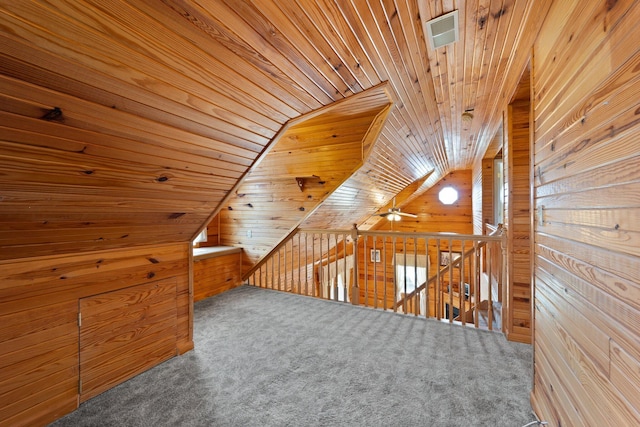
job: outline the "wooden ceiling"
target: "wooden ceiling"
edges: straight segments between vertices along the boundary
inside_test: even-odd
[[[315,210],[362,165],[378,136],[392,107],[385,83],[337,102],[291,121],[257,161],[224,203],[219,215],[220,227],[220,244],[244,247],[244,265],[251,267],[300,225],[307,218],[312,217]],[[324,220],[330,225],[331,220]]]
[[[470,168],[476,158],[481,157],[501,119],[501,108],[509,101],[529,56],[530,47],[550,2],[546,0],[475,0],[467,2],[447,0],[160,0],[4,1],[0,1],[0,212],[0,259],[189,240],[197,233],[281,131],[292,120],[385,83],[393,106],[363,166],[344,182],[305,221],[309,224],[335,228],[363,222],[404,188],[430,173],[425,185],[430,186],[451,170]],[[423,22],[455,9],[460,13],[460,41],[433,51],[425,40]],[[469,110],[474,120],[463,123],[460,116]]]

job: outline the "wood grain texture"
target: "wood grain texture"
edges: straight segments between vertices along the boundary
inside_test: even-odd
[[[503,302],[507,312],[506,317],[505,332],[508,340],[530,343],[532,323],[531,308],[532,295],[531,280],[531,244],[530,205],[531,201],[530,164],[530,73],[528,67],[523,75],[514,98],[507,111],[507,136],[504,143],[509,146],[505,151],[503,162],[506,166],[505,180],[508,184],[508,201],[505,205],[505,214],[507,224],[508,278],[506,289],[506,300]]]
[[[391,107],[386,85],[380,85],[292,121],[281,133],[274,143],[245,176],[232,194],[225,199],[224,207],[219,214],[221,231],[220,244],[243,247],[243,274],[250,270],[294,229],[302,223],[338,188],[362,166],[370,146],[377,138]],[[336,217],[342,217],[341,223],[352,217],[353,211],[332,205],[333,218],[319,217],[325,227],[337,221]]]
[[[0,262],[0,325],[0,401],[12,403],[0,407],[0,425],[44,425],[75,409],[78,405],[80,368],[78,314],[79,300],[94,295],[103,294],[149,282],[168,280],[174,289],[169,304],[156,301],[156,313],[150,317],[170,322],[174,331],[171,355],[194,347],[189,326],[190,316],[187,257],[189,248],[187,244],[176,244],[143,247],[132,249],[35,258]],[[124,312],[118,307],[112,307],[103,314],[111,319],[101,330],[105,340],[115,330],[122,330],[121,337],[126,336],[120,321]],[[129,354],[148,366],[149,355],[142,350]],[[105,374],[118,371],[118,366],[105,364]],[[151,315],[149,310],[132,310],[140,316]],[[131,294],[130,303],[135,303],[137,294]]]
[[[565,9],[554,4],[534,47],[533,88],[534,97],[535,149],[534,159],[536,216],[534,272],[535,292],[534,388],[531,400],[539,417],[554,425],[637,425],[640,421],[640,403],[636,375],[640,366],[640,282],[637,275],[640,265],[634,217],[640,206],[635,196],[640,190],[640,180],[636,178],[639,128],[637,101],[639,74],[637,49],[626,42],[638,34],[636,22],[640,13],[638,2],[620,1],[612,4],[575,2]]]
[[[144,245],[189,241],[218,211],[226,209],[225,198],[249,171],[265,185],[278,178],[282,170],[250,170],[290,122],[340,101],[356,97],[384,83],[394,107],[377,119],[380,129],[365,138],[362,168],[340,182],[325,201],[327,205],[306,216],[307,226],[350,227],[354,222],[368,227],[367,218],[408,185],[433,171],[429,186],[455,169],[470,169],[478,156],[485,151],[500,122],[499,112],[509,99],[526,60],[527,51],[549,6],[546,0],[494,2],[470,1],[460,8],[460,40],[457,45],[433,51],[425,41],[424,22],[456,8],[453,2],[350,1],[182,1],[73,1],[60,5],[41,0],[33,2],[4,2],[0,5],[2,50],[0,57],[0,155],[3,222],[16,233],[1,235],[0,259],[49,255]],[[33,220],[30,227],[56,223],[62,214],[87,225],[59,224],[46,233],[21,233],[30,226],[20,219],[27,212]],[[316,162],[299,167],[325,171],[339,163],[319,156]],[[222,239],[245,243],[246,227],[239,226]],[[102,214],[122,215],[129,219],[116,228]],[[154,218],[153,225],[165,231],[151,239],[147,215]],[[461,112],[474,111],[471,125],[462,125]],[[315,134],[320,138],[334,134],[329,130]],[[341,159],[353,157],[345,150]]]
[[[638,315],[638,136],[639,57],[636,44],[640,7],[632,0],[596,2],[538,0],[406,1],[165,0],[37,2],[0,1],[0,279],[0,316],[13,327],[1,337],[40,356],[44,349],[36,344],[49,322],[52,337],[64,337],[71,322],[66,315],[55,321],[46,315],[47,308],[68,310],[67,303],[92,294],[185,273],[189,257],[180,251],[219,211],[218,240],[247,247],[249,267],[298,225],[316,228],[376,227],[371,217],[405,189],[428,175],[419,192],[437,184],[452,171],[473,169],[473,223],[479,226],[479,161],[492,146],[508,103],[519,93],[518,85],[533,48],[534,199],[542,214],[535,235],[535,277],[540,277],[540,327],[535,332],[536,371],[533,398],[537,410],[553,424],[608,422],[598,410],[613,407],[617,424],[638,423],[640,403],[634,381],[640,359]],[[0,379],[0,391],[15,399],[0,418],[4,424],[45,424],[74,405],[77,394],[62,377],[74,372],[65,345],[54,350],[66,367],[46,366],[51,376]],[[339,133],[313,127],[286,138],[287,151],[274,150],[275,160],[260,167],[262,157],[295,119],[321,113],[339,101],[358,97],[383,83],[392,104],[366,117],[379,132],[361,132],[363,116],[346,120]],[[315,147],[289,171],[279,167],[299,141],[327,140],[335,135],[361,136],[360,166],[341,177],[341,162],[353,161],[354,151],[345,141],[335,144],[336,158]],[[434,51],[425,42],[424,21],[456,9],[460,12],[460,42]],[[189,349],[190,292],[186,280],[178,285],[178,348]],[[306,172],[335,180],[329,195],[318,181],[306,181],[313,200],[302,199],[291,175]],[[608,372],[599,332],[595,344],[581,337],[579,324],[610,336]],[[234,218],[223,218],[241,178],[247,178],[247,201],[233,200]],[[32,366],[13,346],[5,361],[26,375]],[[523,210],[514,192],[522,183],[516,178],[506,183],[507,207]],[[430,205],[427,219],[444,224],[448,213]],[[526,306],[513,306],[514,332],[526,318]],[[39,389],[20,400],[22,387],[31,381]],[[511,294],[526,295],[526,286],[517,285]],[[578,321],[569,305],[588,315]],[[463,111],[474,114],[471,123],[461,121]],[[103,261],[91,258],[95,252],[107,250]],[[464,229],[463,221],[452,221],[452,229]],[[328,115],[325,126],[340,121]],[[512,218],[507,229],[520,224]]]
[[[232,254],[220,256],[194,261],[193,267],[194,273],[194,302],[219,294],[235,287],[241,284],[241,263],[242,257],[241,253],[236,253]]]
[[[79,351],[80,365],[80,402],[85,401],[175,355],[177,334],[176,321],[177,280],[173,278],[157,282],[153,282],[80,299],[79,308],[81,318]]]

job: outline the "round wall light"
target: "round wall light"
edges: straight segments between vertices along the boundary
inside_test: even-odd
[[[452,187],[448,186],[443,188],[442,188],[439,193],[439,199],[442,203],[446,205],[450,205],[454,203],[458,200],[458,192]]]

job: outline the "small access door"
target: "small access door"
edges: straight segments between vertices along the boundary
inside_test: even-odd
[[[80,402],[85,401],[175,355],[177,338],[176,317],[176,278],[170,278],[80,299],[79,303],[80,321]]]

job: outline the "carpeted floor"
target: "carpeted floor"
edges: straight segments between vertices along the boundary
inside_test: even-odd
[[[531,378],[531,349],[529,345],[507,342],[501,334],[477,330],[306,297],[243,286],[195,304],[195,350],[170,360],[82,404],[78,410],[55,422],[52,426],[453,426],[492,426],[519,427],[534,420],[529,401]]]

